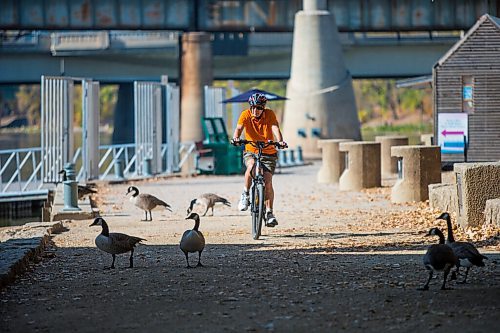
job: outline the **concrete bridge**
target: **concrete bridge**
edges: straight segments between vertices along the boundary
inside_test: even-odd
[[[294,13],[302,8],[302,0],[278,1],[267,0],[249,1],[185,0],[181,1],[153,0],[145,2],[123,2],[110,0],[54,1],[49,2],[1,0],[0,29],[4,29],[0,51],[0,83],[20,83],[39,82],[40,75],[61,75],[91,77],[102,82],[130,82],[135,79],[157,80],[162,75],[168,75],[171,80],[178,80],[180,47],[179,37],[183,32],[204,31],[212,33],[214,79],[285,79],[289,77]],[[421,1],[361,0],[339,1],[325,0],[329,11],[333,13],[339,30],[347,67],[354,78],[391,77],[409,77],[429,74],[435,61],[457,41],[461,31],[468,29],[483,13],[498,15],[500,10],[498,1],[480,0],[469,2],[458,0]]]

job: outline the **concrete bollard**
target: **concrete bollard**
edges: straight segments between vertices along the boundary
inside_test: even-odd
[[[456,175],[458,202],[458,223],[464,227],[471,226],[475,227],[483,225],[485,222],[484,209],[485,211],[486,201],[491,199],[500,198],[500,162],[489,162],[485,163],[458,163],[454,165],[454,171]]]
[[[322,165],[317,175],[317,183],[338,183],[340,176],[345,168],[345,153],[339,151],[339,144],[342,142],[349,142],[353,140],[349,139],[322,139],[324,140],[318,140],[317,146],[322,150]]]
[[[381,186],[380,158],[380,143],[363,141],[359,142],[341,142],[339,146],[339,151],[346,153],[346,167],[339,179],[339,190],[360,190],[364,188],[379,187]]]
[[[376,136],[375,141],[381,143],[381,171],[383,177],[390,177],[398,172],[398,159],[391,156],[391,146],[401,146],[408,145],[408,136],[387,136]]]
[[[395,203],[401,202],[418,201],[424,201],[429,199],[429,192],[428,188],[430,184],[434,184],[441,183],[441,152],[439,146],[395,146],[391,148],[391,156],[402,157],[402,178],[398,180],[391,190],[391,201]]]
[[[423,145],[427,146],[431,146],[434,145],[434,135],[432,134],[422,134],[420,137],[420,139]]]
[[[124,162],[126,162],[122,159],[118,159],[116,160],[115,161],[114,168],[115,178],[118,179],[124,179]]]
[[[152,159],[150,158],[145,158],[143,161],[143,175],[146,176],[152,176]]]

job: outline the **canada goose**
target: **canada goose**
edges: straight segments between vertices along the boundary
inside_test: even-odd
[[[448,230],[447,235],[446,244],[450,246],[459,260],[458,265],[457,263],[456,273],[460,274],[459,270],[461,266],[466,267],[466,271],[464,280],[458,283],[466,283],[467,276],[471,267],[474,266],[485,267],[483,260],[488,258],[480,253],[477,249],[472,243],[466,242],[455,242],[455,239],[454,239],[450,215],[446,212],[444,212],[436,219],[442,219],[446,221]]]
[[[109,233],[109,228],[105,220],[101,217],[97,217],[94,221],[90,226],[102,226],[102,232],[96,237],[95,242],[96,246],[101,250],[108,253],[112,254],[113,259],[112,264],[110,268],[114,269],[115,258],[116,254],[120,254],[125,253],[131,251],[130,260],[130,268],[134,267],[133,266],[133,257],[134,249],[135,245],[145,239],[137,237],[131,236],[121,233]]]
[[[152,221],[152,217],[151,210],[155,209],[158,206],[164,206],[167,210],[172,211],[171,206],[163,201],[152,195],[148,194],[139,194],[138,188],[134,186],[130,186],[127,191],[127,196],[130,192],[134,192],[129,200],[137,207],[143,209],[145,212],[146,217],[144,221],[148,221],[148,211],[150,216],[150,221]]]
[[[453,251],[448,245],[444,244],[445,242],[444,236],[442,232],[437,228],[431,228],[427,235],[435,235],[439,236],[439,244],[434,244],[429,247],[423,259],[423,262],[426,269],[429,270],[429,277],[425,285],[420,290],[428,290],[430,281],[432,279],[434,271],[443,271],[444,273],[443,283],[441,287],[441,291],[446,289],[445,285],[447,277],[451,268],[457,264],[458,260]]]
[[[205,216],[208,211],[209,208],[211,208],[212,215],[213,217],[213,213],[214,205],[219,202],[225,205],[230,207],[231,205],[229,201],[228,200],[217,195],[212,193],[206,193],[201,195],[197,198],[192,200],[188,209],[187,210],[188,215],[192,211],[195,204],[201,204],[205,206],[205,211],[203,215],[201,216]]]
[[[78,184],[77,186],[78,200],[80,200],[84,198],[85,196],[98,193],[97,192],[97,190],[96,190],[89,185],[84,185]],[[59,174],[62,174],[62,181],[67,181],[67,179],[66,170],[63,169],[59,171]]]
[[[198,230],[200,222],[200,216],[196,213],[192,213],[185,219],[191,219],[195,220],[195,224],[193,230],[187,230],[184,232],[180,242],[180,248],[184,253],[186,258],[187,264],[187,268],[193,267],[189,265],[188,254],[189,253],[199,252],[199,258],[197,266],[203,266],[201,263],[201,254],[204,249],[205,245],[205,240],[203,234]]]

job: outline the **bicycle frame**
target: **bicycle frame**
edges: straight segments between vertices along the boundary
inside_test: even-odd
[[[286,148],[286,145],[282,147],[276,142],[270,141],[266,142],[260,141],[252,141],[242,140],[234,144],[250,144],[259,150],[256,157],[254,157],[255,162],[251,171],[252,182],[250,190],[250,210],[252,217],[252,233],[253,239],[257,240],[260,237],[262,225],[262,221],[264,217],[265,210],[264,206],[265,196],[265,181],[263,173],[263,168],[261,162],[263,148],[273,145],[280,148]]]

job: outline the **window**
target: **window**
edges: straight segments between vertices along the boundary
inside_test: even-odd
[[[471,113],[475,112],[474,111],[474,104],[473,100],[474,90],[473,77],[471,76],[463,76],[462,79],[462,112]]]

